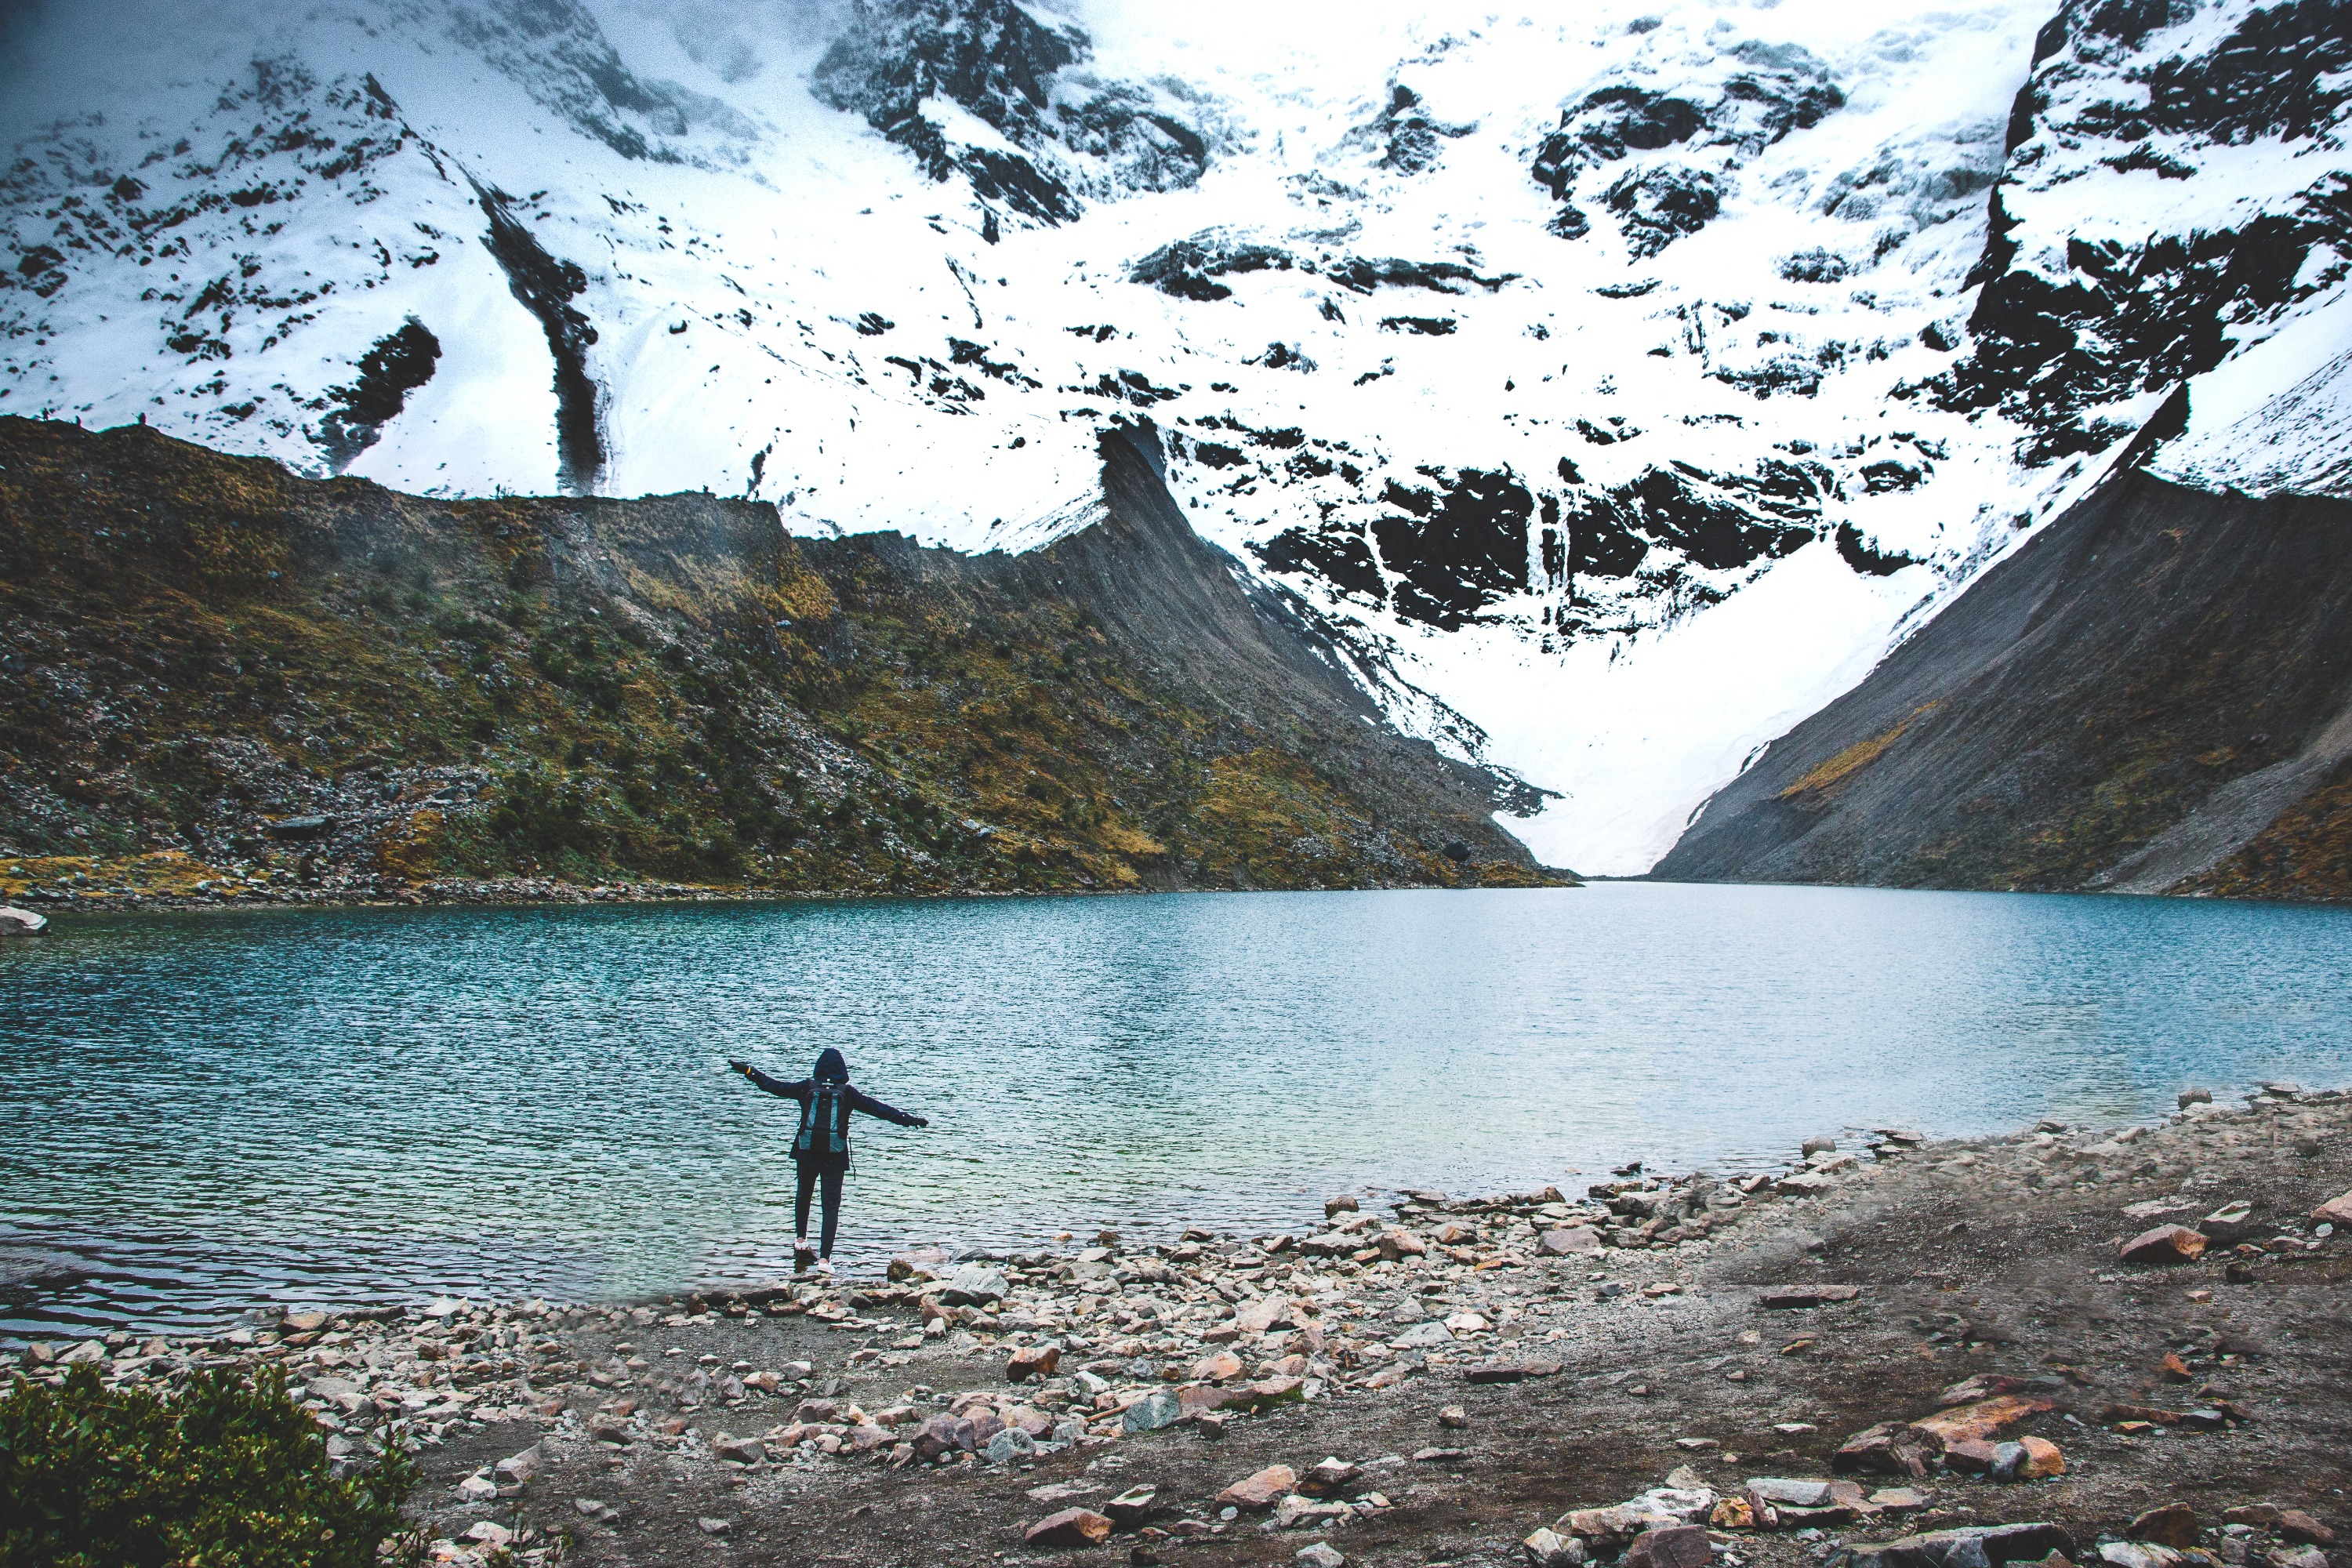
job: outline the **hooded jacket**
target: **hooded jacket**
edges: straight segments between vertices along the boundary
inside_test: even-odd
[[[757,1088],[801,1104],[803,1113],[792,1152],[796,1160],[846,1160],[849,1152],[848,1123],[850,1111],[858,1111],[902,1125],[917,1125],[919,1119],[866,1095],[849,1085],[845,1059],[837,1048],[828,1047],[821,1053],[811,1079],[787,1082],[773,1079],[755,1068],[747,1068],[746,1076]],[[836,1124],[826,1128],[815,1125],[818,1112],[826,1101],[835,1108]],[[820,1087],[834,1089],[837,1092],[821,1096]]]

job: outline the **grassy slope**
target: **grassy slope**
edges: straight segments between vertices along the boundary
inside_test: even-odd
[[[134,428],[105,433],[0,418],[0,893],[49,888],[178,892],[256,876],[350,898],[461,879],[537,878],[584,884],[653,880],[787,890],[922,893],[1195,886],[1522,885],[1549,879],[1471,803],[1376,814],[1341,770],[1152,679],[1082,605],[895,538],[793,542],[766,509],[691,496],[625,502],[418,500],[352,479],[314,483]],[[323,837],[287,840],[268,825],[308,814],[331,819]]]

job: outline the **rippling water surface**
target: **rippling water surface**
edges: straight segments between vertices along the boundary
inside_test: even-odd
[[[2343,1081],[2352,1026],[2352,912],[2140,900],[1624,884],[1574,889],[476,911],[302,911],[58,920],[50,935],[0,951],[0,1332],[76,1325],[212,1323],[257,1303],[461,1295],[590,1297],[772,1276],[789,1268],[792,1107],[724,1072],[732,1054],[798,1078],[824,1044],[841,1045],[862,1088],[932,1120],[928,1131],[861,1121],[842,1256],[866,1260],[914,1242],[1005,1245],[1106,1226],[1150,1234],[1184,1224],[1297,1228],[1325,1192],[1414,1185],[1483,1191],[1538,1184],[1624,1162],[1724,1170],[1785,1160],[1808,1134],[1891,1124],[1950,1133],[2007,1129],[2042,1113],[2094,1121],[2155,1117],[2182,1085]]]

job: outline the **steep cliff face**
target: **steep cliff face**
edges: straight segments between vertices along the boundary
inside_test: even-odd
[[[1099,520],[1038,552],[966,556],[889,534],[793,542],[767,505],[714,497],[424,501],[359,480],[304,481],[263,460],[227,458],[134,426],[110,433],[0,417],[0,892],[248,890],[250,877],[323,895],[373,896],[480,879],[646,879],[847,893],[1555,882],[1490,817],[1526,792],[1395,732],[1309,641],[1302,620],[1245,591],[1233,566],[1188,531],[1136,447],[1108,444]]]
[[[1711,798],[1654,874],[1660,878],[2050,890],[2199,891],[2352,898],[2352,502],[2328,498],[2210,495],[2125,470],[1985,575],[1854,689],[1772,743],[1738,779]]]

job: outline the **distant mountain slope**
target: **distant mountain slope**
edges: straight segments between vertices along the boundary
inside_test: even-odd
[[[529,876],[589,883],[650,879],[796,891],[915,892],[1554,883],[1488,814],[1531,804],[1528,792],[1389,729],[1284,605],[1250,597],[1230,563],[1188,531],[1139,447],[1108,437],[1101,521],[1036,552],[962,556],[889,534],[793,542],[767,504],[707,497],[425,501],[352,479],[313,482],[133,427],[105,433],[0,416],[0,895],[206,890],[341,898],[476,892]]]
[[[800,536],[894,531],[966,552],[1037,549],[1095,521],[1101,437],[1149,416],[1171,493],[1195,531],[1317,617],[1359,688],[1402,728],[1550,791],[1515,828],[1549,859],[1617,872],[1645,868],[1744,756],[1860,679],[1898,638],[2066,507],[2182,380],[2210,391],[2164,471],[2203,488],[2339,489],[2352,377],[2299,353],[2343,308],[2352,256],[2350,0],[1786,0],[1769,7],[1629,0],[1471,14],[1419,0],[1144,7],[1092,0],[87,0],[5,13],[0,52],[0,410],[157,427],[219,447],[437,495],[683,493],[761,499]]]
[[[1775,742],[1739,778],[1714,795],[1654,874],[1661,878],[2055,890],[2194,891],[2352,898],[2352,500],[2206,494],[2128,470],[2113,478],[1977,583],[1854,689]]]

